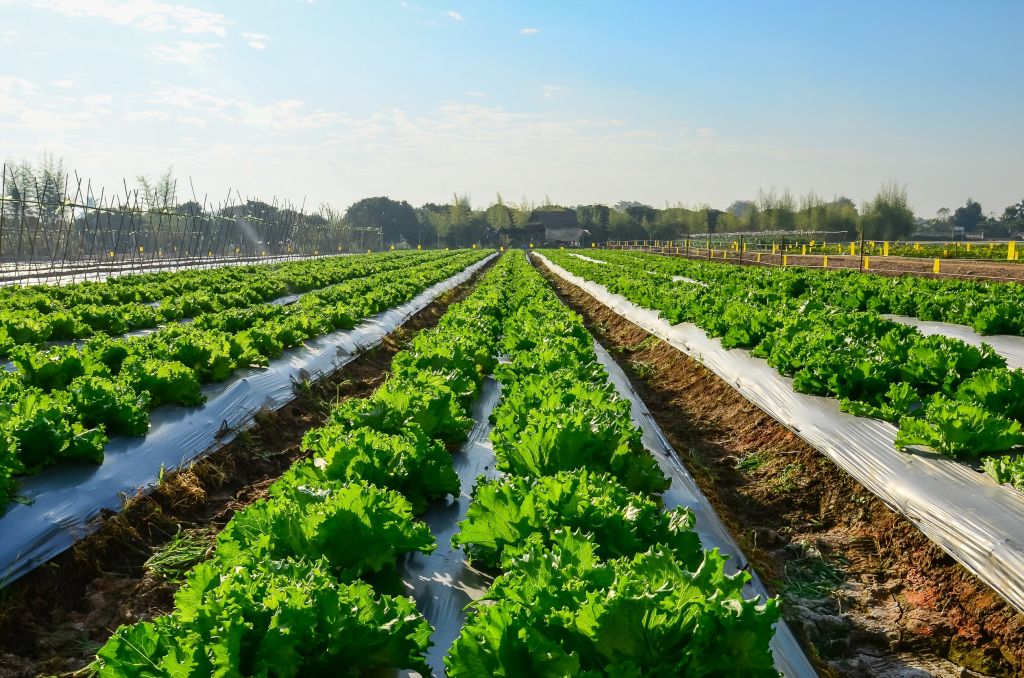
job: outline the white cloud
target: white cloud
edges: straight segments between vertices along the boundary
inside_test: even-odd
[[[270,36],[262,33],[245,32],[241,35],[251,49],[262,50],[266,49],[271,38]]]
[[[540,28],[530,27],[526,27],[524,28],[520,28],[518,32],[524,35],[532,35],[536,34],[540,32]]]
[[[146,51],[149,56],[160,61],[171,63],[179,63],[194,66],[212,58],[221,45],[217,43],[200,43],[188,41],[179,41],[173,44],[155,45]]]
[[[450,18],[457,22],[460,22],[464,20],[464,17],[458,12],[454,10],[448,10],[446,13]]]
[[[714,137],[714,129],[707,127],[701,127],[696,129],[696,137],[699,139],[710,139]]]
[[[68,89],[76,87],[78,83],[72,79],[62,79],[60,80],[52,81],[50,84],[51,86],[63,89]]]
[[[212,34],[224,37],[229,21],[225,15],[200,9],[185,5],[155,0],[30,0],[32,6],[54,11],[70,18],[86,17],[100,19],[121,25],[127,25],[149,31],[178,31],[188,34]]]
[[[486,98],[487,96],[486,92],[480,91],[472,90],[464,92],[464,96],[474,98]]]
[[[157,91],[146,103],[158,106],[176,108],[193,113],[193,120],[210,120],[282,131],[314,130],[326,127],[345,120],[340,114],[317,109],[310,110],[304,102],[297,100],[283,100],[267,104],[258,104],[240,99],[217,96],[208,90],[183,87],[168,87]]]
[[[7,43],[13,42],[14,39],[20,34],[15,30],[5,30],[0,36],[0,42]]]

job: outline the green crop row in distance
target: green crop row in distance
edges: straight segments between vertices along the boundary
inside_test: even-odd
[[[979,348],[943,335],[924,336],[914,328],[882,318],[874,298],[884,289],[916,288],[916,282],[840,272],[830,273],[699,264],[651,255],[602,252],[596,255],[612,264],[596,264],[559,250],[544,254],[568,271],[597,283],[643,307],[657,310],[670,323],[692,322],[727,348],[745,348],[793,380],[793,388],[798,392],[837,398],[846,412],[890,421],[899,427],[896,442],[898,447],[923,446],[953,457],[969,459],[989,458],[985,465],[999,482],[1019,482],[1021,463],[1011,454],[995,462],[992,455],[1004,455],[1024,443],[1024,371],[1007,369],[1005,360],[986,344]],[[942,300],[956,299],[962,309],[971,297],[967,292],[956,292]],[[685,275],[706,283],[701,285],[673,281],[671,275]]]
[[[90,339],[80,348],[70,346],[49,348],[19,347],[14,355],[17,371],[0,373],[0,506],[6,507],[15,487],[15,475],[36,473],[50,465],[70,460],[100,463],[109,435],[145,436],[148,430],[149,410],[164,404],[191,406],[203,403],[202,384],[226,380],[238,367],[265,366],[285,349],[336,330],[352,328],[359,320],[411,299],[425,288],[452,275],[484,256],[482,252],[462,252],[401,259],[407,265],[396,269],[386,260],[379,259],[368,267],[358,267],[367,275],[303,295],[297,303],[289,306],[266,304],[197,316],[193,323],[171,325],[144,336],[116,339],[101,335]]]
[[[79,283],[62,287],[46,285],[0,288],[0,357],[9,356],[21,345],[40,346],[45,342],[77,340],[101,334],[114,336],[137,330],[157,327],[162,323],[264,303],[287,295],[304,293],[351,279],[444,257],[444,252],[398,253],[329,258],[279,264],[125,276],[98,283]]]

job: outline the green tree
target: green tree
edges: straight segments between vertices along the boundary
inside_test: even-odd
[[[407,201],[396,201],[383,196],[362,199],[350,206],[346,211],[344,220],[354,228],[371,228],[380,229],[384,245],[405,241],[416,244],[422,244],[422,231],[415,211]]]
[[[868,238],[882,240],[896,240],[910,235],[914,228],[914,215],[909,207],[905,188],[893,181],[882,186],[874,198],[862,206],[858,232]]]
[[[953,215],[953,222],[956,226],[961,228],[966,232],[974,231],[984,220],[982,206],[978,202],[968,198],[965,205],[956,209]]]

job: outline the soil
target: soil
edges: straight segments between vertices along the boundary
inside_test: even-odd
[[[1024,676],[1024,617],[833,463],[743,397],[707,368],[621,317],[588,294],[542,269],[567,304],[582,315],[589,329],[622,366],[667,437],[770,590],[783,596],[784,615],[821,674],[831,676]]]
[[[1020,263],[995,260],[961,259],[940,259],[940,271],[935,275],[933,267],[934,259],[928,258],[893,256],[869,256],[866,272],[888,276],[912,274],[924,277],[1024,282],[1024,266]],[[746,252],[741,262],[736,251],[716,250],[712,261],[746,265],[779,266],[783,264],[782,254],[762,253],[759,258],[754,252]],[[687,255],[687,249],[647,246],[612,248],[651,252],[694,259],[708,260],[707,250],[690,249]],[[802,266],[812,268],[822,268],[824,263],[822,254],[786,254],[787,266]],[[827,259],[828,268],[860,269],[861,256],[840,255],[828,254]]]
[[[96,651],[119,625],[153,618],[171,610],[177,585],[149,571],[144,563],[181,532],[191,536],[199,543],[209,543],[236,511],[266,495],[267,487],[304,454],[300,444],[305,431],[323,424],[332,406],[343,399],[367,396],[389,376],[392,357],[420,331],[434,326],[450,305],[466,298],[490,263],[465,283],[445,293],[388,336],[383,343],[319,382],[303,384],[296,389],[296,398],[278,411],[260,413],[254,426],[241,432],[234,441],[180,470],[168,473],[152,492],[131,497],[120,513],[106,512],[98,529],[66,552],[0,591],[0,676],[21,677],[77,672],[91,662]]]

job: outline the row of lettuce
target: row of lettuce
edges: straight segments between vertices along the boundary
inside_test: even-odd
[[[924,336],[915,328],[883,318],[882,311],[955,322],[984,314],[971,290],[954,281],[925,281],[915,277],[887,278],[848,272],[745,268],[636,253],[602,252],[593,255],[608,263],[595,263],[562,251],[547,251],[544,255],[570,272],[597,283],[643,307],[656,310],[671,323],[692,322],[727,348],[745,348],[791,379],[797,392],[838,398],[843,411],[896,423],[898,447],[923,446],[952,457],[980,462],[997,481],[1024,488],[1024,462],[1013,450],[1024,443],[1024,370],[1007,368],[1005,359],[986,344],[977,347],[944,335]],[[1006,284],[985,294],[1005,293],[1004,306],[1015,306],[1024,288]],[[893,308],[902,291],[915,290],[916,308]],[[706,284],[699,285],[674,282],[673,276],[684,276]],[[950,285],[941,294],[931,283]],[[965,283],[986,290],[985,284]]]
[[[0,507],[6,507],[16,488],[16,476],[36,473],[49,466],[70,460],[100,463],[110,435],[146,436],[151,409],[161,405],[197,406],[205,401],[201,385],[226,380],[237,368],[266,366],[286,349],[335,330],[352,328],[359,320],[409,300],[425,288],[452,275],[486,255],[482,252],[467,251],[396,257],[371,257],[361,264],[355,256],[345,269],[348,279],[303,295],[292,305],[261,303],[197,315],[192,323],[173,323],[144,336],[114,338],[99,334],[80,346],[20,347],[14,358],[15,370],[0,372]]]
[[[738,294],[758,301],[775,303],[791,299],[799,306],[807,302],[814,308],[822,305],[850,312],[868,312],[900,315],[926,320],[968,325],[983,335],[1006,334],[1024,336],[1024,286],[1017,283],[927,278],[911,275],[891,277],[863,274],[856,270],[789,267],[739,267],[727,263],[659,256],[635,252],[603,251],[587,253],[590,257],[633,267],[643,264],[646,270],[668,275],[689,277],[730,293],[732,302]]]
[[[431,503],[460,490],[447,451],[467,438],[472,404],[489,372],[502,381],[503,397],[494,413],[493,439],[502,480],[478,483],[469,512],[455,539],[479,565],[500,571],[485,600],[472,605],[468,621],[444,661],[450,676],[536,675],[557,676],[724,675],[775,675],[768,645],[778,613],[776,599],[759,604],[741,597],[747,574],[725,575],[722,556],[701,550],[688,510],[662,511],[655,493],[668,485],[630,422],[628,404],[613,393],[579,318],[563,307],[519,252],[508,253],[466,300],[451,307],[434,330],[422,332],[392,361],[393,376],[369,398],[345,400],[332,411],[328,425],[307,433],[304,444],[313,457],[299,462],[271,487],[269,498],[238,512],[219,536],[212,558],[195,568],[177,594],[175,611],[154,621],[121,627],[100,651],[94,667],[102,677],[179,675],[357,675],[402,668],[430,675],[424,659],[432,630],[410,601],[398,594],[395,565],[401,554],[435,548],[429,529],[413,518]]]
[[[408,265],[410,261],[439,254],[394,253],[300,261],[280,264],[141,274],[114,278],[101,282],[83,282],[64,286],[44,285],[0,287],[0,358],[16,354],[18,346],[38,347],[47,342],[74,341],[100,334],[115,336],[209,313],[241,308],[319,289],[350,279]]]

